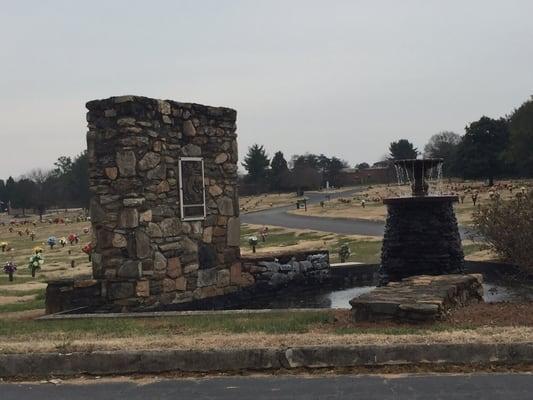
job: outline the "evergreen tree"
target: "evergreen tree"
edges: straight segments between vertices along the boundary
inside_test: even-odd
[[[523,176],[533,177],[533,96],[512,113],[509,119],[509,132],[510,130],[509,148],[506,154],[506,158],[517,166],[519,173]]]
[[[74,158],[74,160],[71,165],[70,174],[70,179],[71,197],[76,204],[81,207],[88,208],[90,196],[89,189],[88,162],[87,152],[85,151]]]
[[[8,204],[9,204],[9,202],[13,200],[16,183],[12,176],[9,176],[6,182],[5,187],[5,199]]]
[[[248,174],[247,179],[251,182],[259,184],[263,183],[266,181],[268,174],[268,168],[270,164],[270,161],[263,146],[259,146],[258,144],[254,144],[253,146],[249,147],[248,152],[244,159],[243,166],[246,170]]]
[[[11,202],[12,207],[22,209],[24,215],[26,210],[32,206],[32,200],[35,188],[35,183],[29,179],[25,178],[21,178],[14,186],[14,190],[12,195]]]
[[[414,159],[418,156],[418,151],[411,142],[405,139],[401,139],[391,143],[389,147],[390,159],[394,160],[409,159]]]
[[[273,190],[281,190],[283,185],[282,184],[284,176],[288,173],[288,166],[287,162],[284,157],[284,154],[280,151],[275,153],[270,165],[271,169],[270,180],[270,185]]]
[[[6,192],[5,183],[3,179],[0,179],[0,212],[4,212],[7,208],[7,199]]]

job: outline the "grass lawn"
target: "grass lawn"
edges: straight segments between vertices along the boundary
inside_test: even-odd
[[[331,310],[300,312],[283,311],[261,314],[222,314],[205,316],[181,316],[150,318],[113,318],[45,321],[27,320],[0,320],[0,353],[59,351],[64,352],[126,349],[217,349],[226,348],[281,347],[309,345],[417,343],[510,342],[529,341],[533,334],[533,318],[522,321],[524,326],[517,326],[516,317],[530,314],[528,305],[515,309],[513,305],[506,305],[490,320],[477,320],[472,316],[494,311],[483,304],[485,310],[477,308],[457,310],[450,320],[433,324],[411,325],[388,322],[378,323],[357,323],[352,321],[349,310]]]
[[[259,233],[261,226],[243,224],[241,228],[241,250],[243,254],[248,254],[252,251],[248,241],[249,236],[254,235],[260,240],[255,250],[259,253],[280,250],[299,250],[328,249],[330,253],[330,262],[339,262],[338,251],[341,245],[348,244],[352,252],[348,260],[366,263],[375,263],[379,262],[381,249],[381,242],[380,238],[355,235],[351,236],[332,234],[332,233],[269,227],[269,232],[266,242],[261,241]]]

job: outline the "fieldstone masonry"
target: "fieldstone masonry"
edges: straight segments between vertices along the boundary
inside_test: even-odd
[[[106,301],[125,306],[133,306],[184,302],[236,291],[241,284],[240,276],[230,280],[232,267],[239,262],[239,213],[237,191],[237,173],[236,110],[134,96],[122,96],[87,102],[88,131],[87,136],[91,198],[90,211],[95,249],[93,256],[93,277],[98,281]],[[201,174],[195,177],[197,183],[187,188],[200,202],[205,187],[205,214],[193,219],[183,218],[180,201],[180,158],[197,157],[203,160],[204,169],[203,186]],[[191,177],[182,176],[184,182]]]
[[[286,287],[319,286],[329,282],[329,254],[325,251],[270,255],[259,258],[242,259],[240,255],[240,227],[237,185],[236,111],[229,109],[133,96],[123,96],[87,102],[89,177],[91,197],[90,206],[94,252],[92,256],[93,278],[87,279],[49,281],[46,292],[46,312],[51,313],[69,310],[116,311],[155,309],[179,309],[230,304],[238,305],[257,297],[267,296]]]

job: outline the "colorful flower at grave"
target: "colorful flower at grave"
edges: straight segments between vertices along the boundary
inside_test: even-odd
[[[67,238],[68,238],[68,241],[72,244],[73,242],[77,242],[79,239],[77,234],[72,233],[70,234],[69,234]]]
[[[82,251],[87,254],[91,254],[93,250],[93,248],[92,243],[87,243],[86,245],[82,247]]]
[[[5,263],[3,267],[3,270],[5,274],[13,274],[17,269],[16,263],[12,261],[9,261]]]
[[[40,252],[38,253],[31,256],[30,255],[28,268],[33,271],[35,271],[39,270],[44,263],[44,259]]]
[[[67,239],[65,237],[61,237],[60,239],[59,237],[59,243],[61,246],[65,246],[67,243]]]
[[[53,246],[57,243],[57,238],[54,236],[50,236],[47,240],[47,244],[52,247]]]
[[[43,248],[39,246],[37,246],[33,248],[33,250],[34,254],[38,254],[43,252]]]
[[[8,242],[4,241],[2,242],[0,242],[0,248],[2,251],[6,251],[8,244]]]

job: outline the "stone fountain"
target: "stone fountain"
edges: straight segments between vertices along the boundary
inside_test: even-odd
[[[431,172],[435,171],[442,165],[443,159],[410,159],[394,161],[397,171],[411,183],[412,195],[407,197],[396,197],[383,199],[388,209],[388,213],[382,248],[380,275],[380,286],[392,281],[399,281],[407,277],[418,275],[437,275],[463,273],[464,257],[457,222],[453,208],[453,203],[459,200],[455,195],[432,195],[428,193],[428,178]]]

